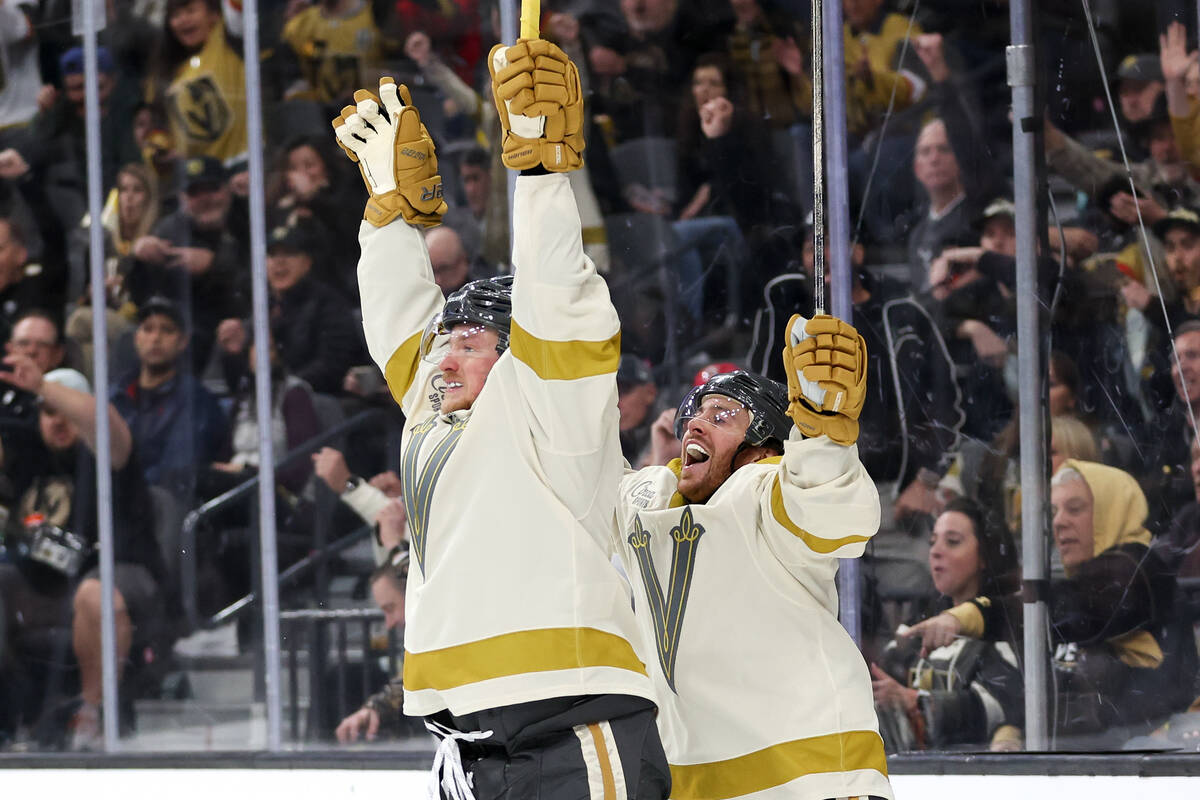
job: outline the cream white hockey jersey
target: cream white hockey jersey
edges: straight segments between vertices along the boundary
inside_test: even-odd
[[[865,795],[892,797],[867,667],[855,644],[837,621],[836,559],[859,556],[879,525],[879,497],[854,448],[836,445],[826,437],[802,440],[794,427],[783,456],[739,468],[705,504],[688,505],[677,492],[679,462],[628,473],[621,483],[617,535],[645,633],[658,662],[651,671],[658,693],[660,733],[672,773],[672,800],[831,798]]]
[[[404,681],[406,714],[426,715],[448,708],[454,714],[555,697],[615,693],[654,698],[646,666],[632,643],[640,641],[628,589],[609,560],[611,523],[621,466],[617,426],[615,373],[619,357],[619,324],[605,285],[583,253],[575,203],[566,175],[519,177],[515,201],[515,276],[510,348],[497,360],[471,410],[440,415],[439,371],[417,357],[422,331],[445,301],[435,284],[421,232],[399,220],[381,228],[362,223],[359,278],[367,345],[406,415],[401,464],[412,558],[406,598]]]

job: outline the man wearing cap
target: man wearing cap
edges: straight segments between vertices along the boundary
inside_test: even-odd
[[[270,326],[274,342],[289,373],[307,382],[313,391],[331,394],[341,393],[344,377],[350,367],[363,361],[362,340],[354,313],[339,293],[313,276],[314,258],[320,245],[310,226],[302,224],[294,226],[280,226],[269,232],[266,270],[270,297]],[[232,318],[222,321],[218,329],[218,341],[228,382],[233,389],[249,377],[247,321]]]
[[[25,162],[25,169],[32,170],[38,181],[55,188],[70,187],[76,206],[68,213],[59,213],[65,227],[75,226],[85,209],[86,176],[85,79],[82,47],[73,47],[60,57],[59,66],[62,78],[62,95],[56,95],[54,103],[37,114],[30,125],[30,134],[18,149]],[[138,100],[136,93],[114,92],[116,81],[113,59],[107,48],[102,46],[97,49],[100,112],[102,185],[107,189],[114,185],[117,171],[123,164],[140,162],[141,156],[133,136],[134,109]],[[20,177],[10,171],[6,177]]]
[[[1133,125],[1141,123],[1150,118],[1164,90],[1164,77],[1158,53],[1129,54],[1119,64],[1116,73],[1116,90],[1121,116],[1126,123]]]
[[[0,564],[0,597],[10,652],[0,684],[10,694],[0,705],[27,724],[37,719],[36,699],[45,695],[36,682],[42,677],[15,646],[31,631],[70,625],[73,651],[80,668],[81,690],[68,731],[73,749],[95,748],[100,744],[101,660],[100,606],[102,593],[97,570],[96,457],[95,401],[84,378],[71,370],[56,370],[45,374],[30,357],[12,352],[4,358],[0,379],[40,398],[37,442],[17,453],[1,447],[0,464],[15,489],[16,500],[10,505],[6,543],[16,546],[17,562]],[[144,637],[156,620],[163,561],[154,534],[146,485],[135,457],[129,428],[110,404],[111,457],[114,533],[117,664],[123,669],[135,632]],[[33,547],[40,539],[56,546]]]
[[[207,363],[218,322],[223,319],[240,316],[248,310],[248,244],[231,233],[230,216],[232,197],[225,168],[214,157],[198,156],[179,161],[180,209],[157,222],[151,234],[138,238],[133,245],[134,264],[125,282],[134,302],[139,305],[155,295],[165,296],[179,304],[190,333],[193,365],[201,371]]]
[[[139,306],[134,342],[138,360],[138,368],[117,380],[112,387],[111,402],[131,430],[133,446],[147,482],[168,489],[184,504],[192,503],[197,466],[228,458],[228,422],[215,397],[187,370],[180,370],[180,362],[188,346],[187,322],[177,304],[160,295]]]

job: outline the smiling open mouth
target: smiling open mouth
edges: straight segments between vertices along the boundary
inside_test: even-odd
[[[710,454],[699,444],[693,442],[686,445],[683,462],[683,466],[689,466],[706,462],[710,458]]]

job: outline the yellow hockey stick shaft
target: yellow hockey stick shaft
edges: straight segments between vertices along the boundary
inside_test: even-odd
[[[539,38],[540,34],[540,0],[521,0],[520,35],[520,39],[531,40]]]

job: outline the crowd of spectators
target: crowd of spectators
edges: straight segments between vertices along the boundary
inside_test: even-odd
[[[495,0],[294,0],[261,9],[262,108],[246,109],[240,11],[227,0],[113,0],[99,50],[104,312],[110,381],[123,657],[187,631],[150,611],[178,612],[179,549],[149,546],[146,508],[190,510],[255,476],[259,463],[252,336],[247,115],[264,119],[272,441],[281,455],[365,407],[398,415],[363,345],[355,267],[363,194],[355,168],[334,147],[328,119],[384,73],[408,84],[436,143],[450,211],[426,237],[435,278],[444,292],[509,269],[509,214],[485,58],[501,24]],[[865,649],[892,747],[1018,747],[1021,738],[1019,617],[1010,592],[1019,533],[1015,230],[1004,48],[1008,40],[1005,2],[843,0],[852,241],[826,244],[850,252],[854,322],[868,343],[871,392],[863,412],[859,453],[880,488],[884,519],[864,568]],[[1047,408],[1053,430],[1054,495],[1055,582],[1050,586],[1061,742],[1070,746],[1120,747],[1113,733],[1143,735],[1200,696],[1189,579],[1200,578],[1200,445],[1200,75],[1194,6],[1162,0],[1151,15],[1117,2],[1093,2],[1108,88],[1098,79],[1082,11],[1072,2],[1039,4],[1044,123],[1040,128],[1052,208],[1041,234],[1037,294],[1048,328]],[[542,31],[575,59],[586,96],[587,168],[571,175],[588,253],[607,277],[624,324],[619,380],[622,446],[634,467],[667,459],[674,448],[673,410],[692,371],[743,367],[781,378],[779,329],[792,313],[813,310],[812,93],[808,3],[803,0],[543,0]],[[45,526],[90,548],[96,532],[84,522],[94,369],[82,47],[48,2],[17,0],[0,6],[5,78],[0,90],[0,335],[7,353],[0,379],[0,507],[7,511],[0,567],[0,674],[0,684],[29,699],[30,619],[70,632],[82,693],[58,710],[75,745],[87,747],[98,733],[93,566],[23,568],[18,543]],[[350,437],[343,452],[324,448],[277,471],[284,566],[310,550],[312,498],[329,490],[345,502],[341,523],[403,529],[397,479],[380,444]],[[250,590],[247,540],[228,533],[252,523],[246,507],[221,513],[200,582],[210,612]],[[2,702],[0,742],[46,710]],[[376,702],[342,733],[373,732],[388,704]],[[1178,692],[1168,698],[1151,688],[1169,669]],[[946,631],[987,637],[986,643],[940,642]],[[397,541],[377,541],[376,561],[387,562]]]

